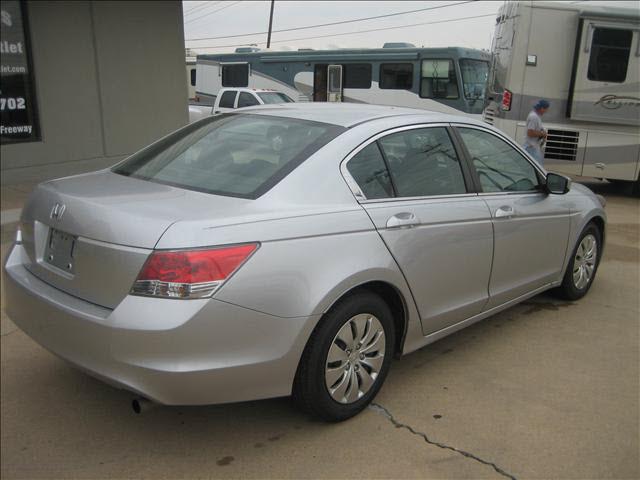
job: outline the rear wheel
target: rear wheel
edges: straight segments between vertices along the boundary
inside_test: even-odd
[[[391,311],[385,302],[375,294],[366,291],[354,294],[339,302],[321,321],[313,333],[304,351],[294,382],[293,397],[296,404],[304,410],[327,421],[342,421],[354,416],[368,405],[380,389],[390,367],[395,343],[395,331]]]
[[[595,224],[591,223],[584,229],[579,238],[564,276],[562,284],[554,291],[561,297],[568,300],[576,300],[583,297],[589,290],[594,280],[600,260],[602,248],[602,235],[598,227]]]

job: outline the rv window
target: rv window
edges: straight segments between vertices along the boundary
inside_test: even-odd
[[[248,87],[248,81],[249,69],[248,64],[232,64],[228,65],[222,65],[222,87]]]
[[[259,105],[259,101],[251,94],[246,92],[241,92],[238,99],[238,108],[246,107],[250,106]]]
[[[195,86],[196,84],[196,69],[194,68],[190,70],[190,82],[191,86]]]
[[[222,94],[219,105],[219,107],[226,108],[234,108],[234,103],[237,92],[235,91],[227,91]]]
[[[459,97],[457,77],[453,60],[447,59],[427,59],[422,61],[422,75],[420,89],[420,97],[425,98],[456,99]]]
[[[397,63],[393,64],[382,64],[380,68],[380,80],[379,85],[381,89],[400,89],[409,90],[412,88],[413,80],[413,64],[409,63]]]
[[[628,64],[633,34],[631,30],[625,30],[606,28],[595,28],[593,34],[593,38],[590,51],[590,56],[588,68],[588,79],[594,81],[623,83],[626,78]]]
[[[372,68],[371,64],[347,64],[343,66],[343,88],[367,89],[371,88],[372,76]]]
[[[488,78],[489,68],[488,61],[467,59],[461,59],[459,62],[462,78],[463,92],[466,99],[484,99],[485,90]]]

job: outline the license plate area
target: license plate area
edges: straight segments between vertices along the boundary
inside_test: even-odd
[[[74,261],[74,252],[76,245],[77,237],[53,228],[50,228],[49,234],[45,250],[44,261],[49,264],[70,274],[74,274],[75,270]]]

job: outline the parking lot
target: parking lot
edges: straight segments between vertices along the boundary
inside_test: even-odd
[[[157,408],[136,416],[130,408],[131,394],[106,385],[75,370],[34,343],[1,312],[1,478],[346,478],[602,478],[639,479],[640,303],[640,200],[619,193],[612,184],[593,181],[586,184],[606,197],[609,220],[604,257],[591,292],[581,301],[566,304],[545,293],[394,362],[389,376],[375,403],[359,416],[340,424],[322,424],[292,409],[288,398],[218,406]],[[19,208],[30,186],[3,187],[3,209]],[[2,258],[8,252],[15,223],[8,223],[2,229]]]

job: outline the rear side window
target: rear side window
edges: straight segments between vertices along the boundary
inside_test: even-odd
[[[424,59],[421,65],[421,77],[420,96],[424,98],[453,99],[459,98],[458,83],[453,60],[447,59]]]
[[[375,199],[392,197],[393,193],[389,173],[385,164],[377,143],[374,142],[363,149],[350,160],[347,165],[347,169],[360,188],[367,199]]]
[[[632,30],[627,30],[604,28],[595,28],[593,34],[588,69],[588,79],[594,81],[622,83],[626,78],[633,35]]]
[[[248,82],[249,68],[248,64],[231,64],[227,65],[222,65],[222,87],[248,87]]]
[[[531,191],[535,190],[539,183],[535,169],[527,159],[506,142],[491,134],[480,130],[464,128],[457,128],[472,159],[473,165],[478,174],[483,192],[508,192]]]
[[[150,181],[208,193],[246,198],[256,198],[271,188],[312,154],[345,130],[343,127],[322,123],[287,118],[245,114],[234,114],[210,117],[208,121],[195,123],[180,130],[132,156],[112,169],[116,173]],[[311,182],[308,188],[314,188]]]
[[[388,64],[382,64],[380,67],[380,80],[379,85],[381,89],[401,89],[408,90],[412,88],[413,82],[413,64],[409,63],[392,63]]]
[[[226,108],[234,108],[235,97],[236,97],[237,92],[235,91],[225,91],[227,92],[223,92],[219,105],[219,107]]]
[[[259,103],[257,99],[251,94],[246,92],[242,92],[239,94],[238,103],[238,108],[246,107],[250,106],[259,105]]]
[[[343,88],[366,89],[371,88],[372,76],[372,68],[371,64],[347,64],[343,66]]]
[[[448,133],[444,127],[433,127],[405,131],[389,135],[379,140],[380,145],[384,153],[388,163],[394,185],[398,196],[404,197],[462,194],[466,192],[464,177],[460,163]]]

